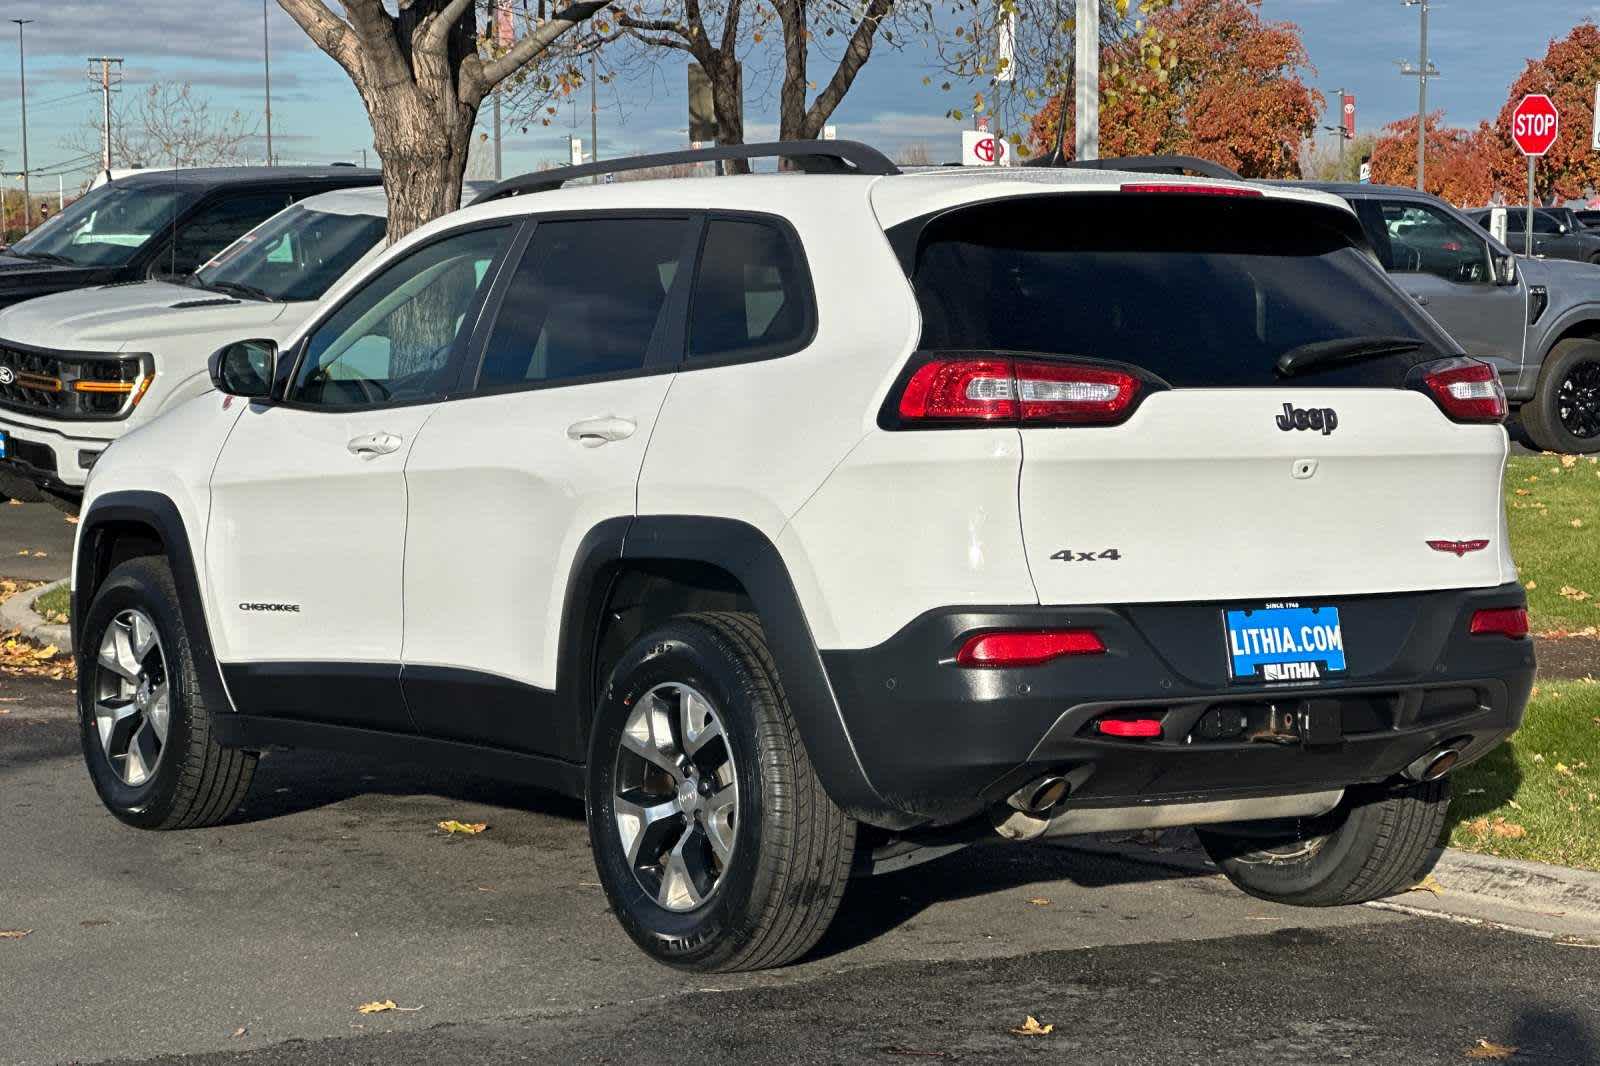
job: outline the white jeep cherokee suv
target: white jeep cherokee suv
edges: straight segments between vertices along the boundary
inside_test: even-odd
[[[23,385],[0,397],[0,492],[24,499],[48,499],[73,509],[92,465],[113,441],[187,399],[212,390],[206,362],[219,345],[246,335],[285,340],[315,311],[319,298],[342,277],[382,252],[388,206],[381,186],[321,193],[290,205],[232,243],[194,273],[182,279],[110,284],[39,297],[0,310],[0,367]],[[485,183],[473,183],[469,196],[486,190]]]
[[[1521,721],[1535,666],[1502,518],[1505,401],[1492,367],[1470,360],[1384,276],[1348,206],[1326,194],[1109,171],[1028,168],[904,175],[864,145],[832,143],[717,149],[694,158],[788,154],[808,173],[560,187],[593,166],[530,176],[411,235],[333,293],[289,343],[240,342],[213,359],[217,389],[133,433],[94,468],[79,529],[73,593],[83,746],[94,787],[116,817],[147,829],[214,825],[240,808],[260,751],[319,746],[434,760],[585,797],[597,869],[616,915],[642,949],[673,966],[707,970],[773,966],[803,955],[825,931],[851,872],[889,869],[998,831],[1010,838],[1197,823],[1222,870],[1248,893],[1295,904],[1348,904],[1408,888],[1427,868],[1448,807],[1448,770],[1489,752]]]

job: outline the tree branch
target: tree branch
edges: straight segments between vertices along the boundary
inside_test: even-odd
[[[741,0],[729,0],[728,7],[724,17],[724,23],[720,50],[726,58],[731,60],[735,58],[738,31],[741,14]]]
[[[687,40],[691,37],[690,30],[681,23],[666,19],[639,19],[624,13],[618,20],[618,24],[625,29],[655,33],[673,33]],[[673,45],[673,47],[682,47],[682,45]]]
[[[480,65],[477,76],[479,93],[485,94],[529,61],[550,47],[556,40],[581,23],[592,18],[610,4],[611,0],[578,0],[555,14],[547,21],[527,34],[503,55],[492,61]]]
[[[280,6],[307,34],[315,44],[354,76],[360,69],[354,34],[348,24],[329,10],[321,0],[278,0]]]
[[[451,28],[468,10],[474,7],[476,0],[448,0],[446,6],[438,12],[423,33],[421,43],[423,48],[438,49],[444,48]],[[491,33],[494,24],[491,19]]]
[[[690,46],[684,42],[668,37],[653,36],[629,29],[629,35],[639,42],[648,46],[677,49],[690,52]]]
[[[830,81],[812,102],[805,115],[806,136],[814,138],[842,100],[860,69],[868,61],[878,28],[893,6],[894,0],[870,0]]]

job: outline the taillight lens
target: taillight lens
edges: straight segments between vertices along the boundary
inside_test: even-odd
[[[974,635],[965,642],[956,657],[957,664],[966,667],[982,667],[999,668],[1036,666],[1064,656],[1103,654],[1106,650],[1104,643],[1093,630],[1083,629],[992,631]]]
[[[1433,397],[1443,412],[1455,422],[1501,422],[1507,415],[1507,401],[1497,370],[1489,364],[1470,359],[1461,358],[1441,361],[1422,368],[1422,385]]]
[[[1475,635],[1499,635],[1514,639],[1527,637],[1529,630],[1529,623],[1526,608],[1485,608],[1474,612],[1470,625],[1470,634]]]
[[[919,367],[904,386],[897,407],[901,422],[1012,422],[1062,424],[1106,424],[1122,421],[1130,412],[1144,383],[1131,373],[1111,367],[994,357],[937,358]]]

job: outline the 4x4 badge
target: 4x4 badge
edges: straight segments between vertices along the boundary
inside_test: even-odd
[[[1339,421],[1333,408],[1298,409],[1286,402],[1283,406],[1283,413],[1277,416],[1275,421],[1279,429],[1284,431],[1299,430],[1320,430],[1323,435],[1331,434],[1337,427]]]

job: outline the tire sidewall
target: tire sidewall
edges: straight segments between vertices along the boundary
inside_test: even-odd
[[[78,655],[78,703],[81,743],[87,769],[96,790],[107,809],[126,823],[144,828],[159,827],[175,804],[183,752],[189,747],[191,732],[188,679],[192,670],[178,606],[156,580],[149,564],[120,566],[97,591],[80,632],[83,643]],[[118,776],[100,739],[94,713],[100,668],[96,662],[103,635],[119,612],[132,608],[142,610],[154,622],[167,662],[170,713],[167,737],[155,773],[141,786],[129,786]]]
[[[669,964],[700,967],[734,952],[759,908],[762,886],[771,879],[762,862],[761,840],[770,830],[765,824],[770,805],[762,788],[771,786],[769,775],[762,774],[758,731],[759,697],[745,664],[710,629],[686,620],[668,623],[627,650],[602,692],[589,748],[586,808],[595,863],[611,906],[627,933],[650,955]],[[692,912],[674,912],[660,906],[637,882],[623,849],[614,816],[614,781],[621,731],[634,704],[651,689],[668,681],[693,687],[714,703],[731,746],[739,806],[733,857],[708,902]]]
[[[1541,373],[1537,396],[1532,402],[1537,405],[1536,428],[1541,439],[1534,441],[1540,447],[1563,454],[1591,453],[1600,449],[1600,437],[1581,438],[1571,433],[1561,421],[1559,416],[1557,395],[1561,385],[1576,365],[1582,362],[1600,362],[1600,342],[1584,342],[1562,344],[1552,352]]]

